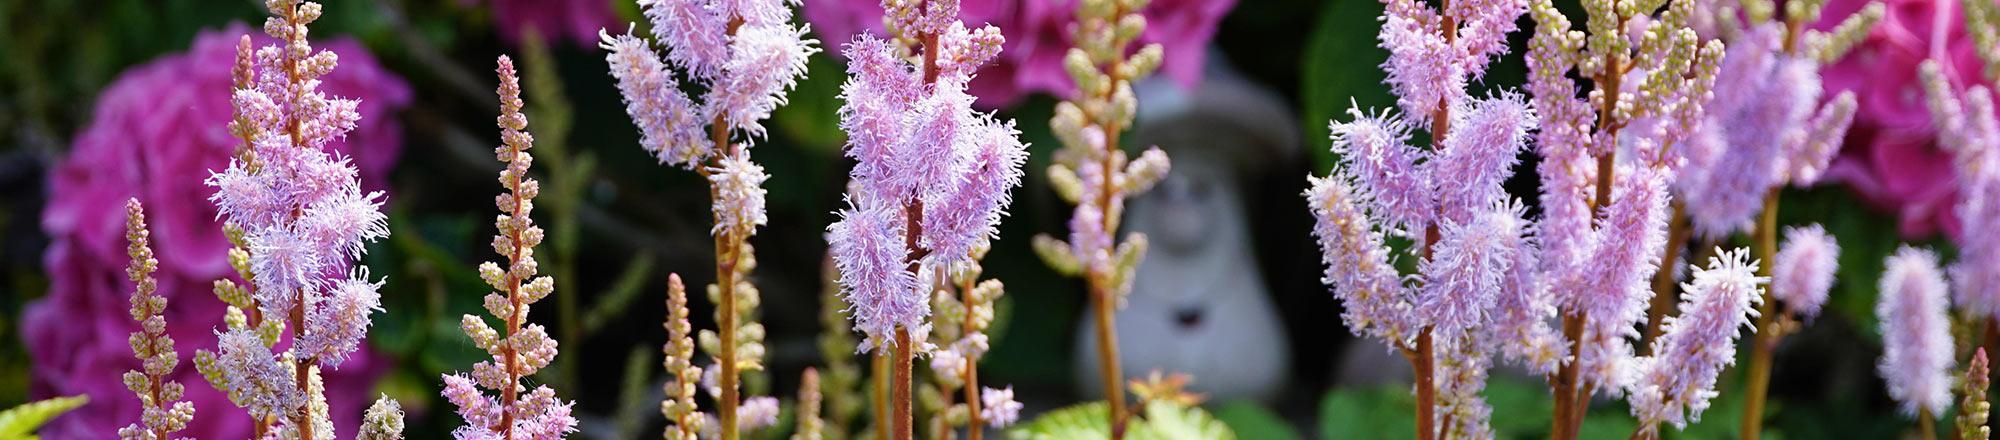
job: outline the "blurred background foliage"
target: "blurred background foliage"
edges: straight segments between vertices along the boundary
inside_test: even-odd
[[[678,272],[695,286],[712,281],[706,187],[694,174],[655,164],[640,149],[598,49],[530,36],[518,47],[499,38],[487,7],[471,0],[329,0],[314,36],[353,36],[414,87],[414,103],[399,114],[364,117],[401,119],[405,148],[388,187],[392,237],[372,245],[368,264],[390,280],[370,345],[394,363],[378,387],[410,409],[413,438],[439,437],[458,421],[436,394],[438,373],[465,369],[484,356],[461,336],[456,317],[476,310],[485,289],[472,268],[488,258],[494,184],[491,60],[504,52],[523,61],[530,120],[545,185],[541,218],[552,233],[543,264],[558,281],[556,311],[534,314],[554,329],[564,349],[558,364],[538,377],[577,400],[588,430],[609,438],[649,437],[657,425],[657,363],[665,276]],[[1278,166],[1246,187],[1260,264],[1291,338],[1294,365],[1287,394],[1275,404],[1212,402],[1209,410],[1244,438],[1410,438],[1406,386],[1336,386],[1332,372],[1354,340],[1338,322],[1338,308],[1318,282],[1319,258],[1307,238],[1309,219],[1298,200],[1306,174],[1328,168],[1326,124],[1350,108],[1393,106],[1377,65],[1387,56],[1374,40],[1381,4],[1371,0],[1243,0],[1223,21],[1210,52],[1285,99],[1299,115],[1305,156],[1269,158]],[[18,336],[21,309],[46,292],[39,221],[49,170],[89,119],[97,93],[123,70],[163,54],[185,50],[198,31],[262,18],[256,2],[208,0],[0,1],[0,186],[0,329],[0,408],[29,400],[32,367]],[[1843,187],[1785,191],[1780,221],[1785,224],[1822,223],[1842,242],[1841,272],[1828,313],[1780,348],[1773,387],[1774,435],[1797,438],[1892,438],[1902,426],[1873,372],[1879,346],[1872,313],[1879,262],[1899,243],[1892,217],[1864,209]],[[773,374],[751,383],[751,391],[793,397],[799,370],[817,363],[825,225],[833,221],[847,174],[835,112],[844,66],[824,52],[813,57],[809,75],[774,119],[775,131],[755,151],[769,172],[770,224],[755,239]],[[987,274],[1008,284],[1003,325],[982,371],[990,384],[1013,383],[1035,411],[1075,401],[1070,344],[1084,305],[1078,284],[1044,268],[1027,245],[1035,233],[1062,231],[1068,211],[1051,193],[1042,174],[1055,143],[1046,126],[1055,99],[1039,95],[1001,113],[1016,120],[1033,146],[1029,176],[986,264]],[[1544,436],[1550,403],[1538,380],[1499,370],[1487,394],[1495,409],[1495,428],[1506,437]],[[1678,438],[1728,438],[1739,416],[1733,375],[1725,375],[1722,401]],[[1622,406],[1599,405],[1585,424],[1586,438],[1622,436],[1632,423]],[[1476,88],[1517,88],[1524,75],[1519,50],[1506,56]],[[1508,188],[1532,202],[1534,174],[1521,171]],[[696,328],[713,327],[706,301],[694,301]],[[640,21],[635,4],[616,1],[620,21]],[[1533,154],[1525,154],[1520,170],[1533,169]]]

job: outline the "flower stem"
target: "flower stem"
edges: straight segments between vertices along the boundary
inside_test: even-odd
[[[1740,438],[1747,440],[1757,440],[1760,435],[1775,346],[1782,335],[1776,323],[1777,309],[1766,288],[1755,327],[1756,334],[1752,335],[1752,350],[1747,381],[1745,410],[1739,434]],[[1753,252],[1764,264],[1758,265],[1758,276],[1768,278],[1777,250],[1777,232],[1778,190],[1774,188],[1767,192],[1759,222],[1754,232]]]
[[[899,326],[896,330],[894,354],[893,377],[893,401],[894,440],[909,440],[913,439],[912,390],[914,384],[911,379],[913,356],[910,329]]]
[[[1098,355],[1100,359],[1100,373],[1106,398],[1109,404],[1109,413],[1112,439],[1123,439],[1126,407],[1123,389],[1122,371],[1117,343],[1116,328],[1114,324],[1115,296],[1101,281],[1092,281],[1092,285],[1097,336]]]
[[[978,359],[968,351],[965,356],[966,362],[962,378],[964,399],[968,411],[967,436],[968,440],[981,440],[983,436],[981,407],[977,373]],[[974,308],[974,277],[968,276],[961,284],[960,288],[963,304],[968,312],[966,317],[961,322],[961,338],[970,336],[976,331],[970,311]]]
[[[875,389],[872,414],[875,419],[875,437],[879,440],[889,440],[889,421],[890,365],[889,354],[878,350],[872,359],[873,379]]]
[[[736,440],[739,436],[737,422],[737,409],[740,398],[738,366],[736,362],[737,313],[736,282],[737,268],[743,243],[735,228],[724,228],[714,238],[719,299],[717,318],[720,352],[717,357],[719,385],[722,391],[718,404],[718,416],[722,440]],[[711,126],[711,137],[717,148],[724,152],[716,157],[718,162],[726,155],[736,154],[734,146],[728,143],[728,126],[725,121],[726,115],[717,115]],[[720,200],[715,187],[711,186],[711,200]],[[725,221],[718,212],[715,222]]]
[[[1430,440],[1434,438],[1436,391],[1434,378],[1433,333],[1432,328],[1426,326],[1418,335],[1410,361],[1415,372],[1416,416],[1416,430],[1419,440]]]

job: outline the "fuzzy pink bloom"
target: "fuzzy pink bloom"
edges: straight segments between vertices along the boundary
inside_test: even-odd
[[[1769,280],[1756,276],[1757,262],[1749,261],[1745,248],[1732,251],[1722,251],[1711,259],[1707,268],[1693,267],[1693,282],[1685,284],[1679,314],[1665,318],[1661,336],[1653,342],[1653,355],[1639,359],[1635,368],[1639,377],[1630,387],[1633,415],[1648,423],[1668,423],[1683,428],[1690,422],[1697,421],[1717,392],[1715,388],[1718,375],[1735,360],[1736,340],[1758,314],[1755,307],[1763,301],[1759,287]]]
[[[645,40],[628,34],[615,36],[605,29],[599,33],[610,74],[615,78],[628,113],[642,134],[642,146],[664,162],[691,168],[715,150],[708,124],[726,124],[728,132],[758,139],[767,133],[761,122],[786,101],[786,94],[806,72],[806,58],[817,51],[817,40],[805,38],[807,30],[790,24],[790,10],[778,0],[645,0],[638,3],[651,23],[656,45],[665,47],[664,60]],[[697,104],[680,91],[682,85],[668,65],[679,70],[708,92]]]
[[[839,283],[843,286],[844,296],[857,329],[866,335],[862,351],[891,346],[895,340],[893,332],[897,326],[902,326],[919,335],[928,333],[929,301],[913,276],[905,270],[910,251],[905,242],[902,215],[898,206],[889,206],[863,199],[841,213],[842,219],[828,227],[829,250],[840,273]]]
[[[1433,246],[1431,256],[1420,264],[1419,269],[1424,281],[1420,288],[1415,306],[1422,318],[1447,340],[1456,339],[1466,332],[1483,331],[1490,320],[1488,314],[1494,307],[1508,272],[1525,245],[1523,235],[1528,225],[1520,216],[1524,209],[1518,203],[1500,202],[1492,204],[1463,222],[1447,220],[1441,224],[1439,241]]]
[[[1587,314],[1589,323],[1582,349],[1578,354],[1583,376],[1588,382],[1601,385],[1600,390],[1615,392],[1623,385],[1619,366],[1631,356],[1632,347],[1626,340],[1638,338],[1637,328],[1646,320],[1645,310],[1652,293],[1650,281],[1659,264],[1666,240],[1668,177],[1661,167],[1622,167],[1617,170],[1611,200],[1599,221],[1588,267],[1580,276],[1582,284],[1573,309]]]
[[[1957,186],[1963,197],[1954,208],[1955,219],[1967,226],[1959,240],[1960,255],[1951,268],[1955,302],[1963,309],[1977,316],[1991,316],[2000,307],[2000,254],[2000,207],[2000,160],[2000,121],[1996,116],[1991,92],[1985,86],[1974,86],[1962,91],[1952,85],[1935,62],[1928,62],[1921,68],[1933,117],[1938,122],[1939,144],[1952,153],[1959,176]]]
[[[1899,232],[1906,238],[1921,238],[1943,231],[1955,237],[1962,228],[1949,209],[1959,198],[1950,156],[1938,146],[1916,66],[1925,59],[1946,59],[1945,75],[1955,84],[1984,83],[1976,45],[1964,30],[1964,18],[1957,3],[1926,0],[1887,0],[1885,15],[1848,56],[1822,70],[1827,91],[1854,91],[1858,104],[1850,134],[1825,178],[1850,185],[1865,201],[1900,218]],[[1813,29],[1828,30],[1873,0],[1831,0]],[[1951,7],[1938,15],[1940,5]]]
[[[1502,185],[1513,173],[1528,135],[1536,126],[1536,114],[1518,94],[1507,92],[1486,98],[1469,100],[1453,112],[1452,128],[1440,152],[1424,169],[1435,186],[1440,213],[1444,221],[1468,222],[1480,211],[1505,202],[1506,194]]]
[[[1020,185],[1027,152],[1011,122],[1002,123],[981,116],[958,141],[968,143],[957,147],[967,153],[965,170],[955,187],[930,193],[925,200],[927,211],[924,218],[923,243],[940,262],[948,262],[968,259],[973,248],[982,240],[997,238],[997,227],[1012,201],[1011,191]]]
[[[1322,282],[1329,285],[1344,307],[1342,320],[1354,334],[1376,337],[1393,346],[1415,337],[1418,326],[1400,275],[1392,263],[1383,236],[1366,210],[1368,194],[1356,190],[1349,174],[1337,167],[1329,177],[1309,177],[1310,187],[1304,194],[1316,221],[1313,234],[1318,240],[1325,269]]]
[[[238,38],[251,29],[237,23],[219,31],[201,32],[186,53],[169,55],[127,71],[100,93],[91,123],[77,134],[71,152],[51,173],[49,202],[42,216],[42,229],[52,238],[43,260],[52,282],[46,297],[26,307],[21,322],[22,341],[35,364],[30,387],[34,397],[89,394],[92,402],[53,421],[42,433],[51,438],[109,438],[140,409],[119,380],[119,373],[136,367],[126,336],[137,328],[127,312],[130,285],[120,281],[125,260],[122,218],[103,214],[117,211],[129,196],[144,201],[160,265],[158,293],[171,304],[164,314],[180,353],[217,345],[214,329],[222,326],[223,303],[212,294],[212,281],[232,275],[225,258],[228,244],[200,176],[226,167],[238,141],[225,128],[231,117],[231,70]],[[332,139],[328,148],[357,164],[364,190],[380,189],[401,150],[401,129],[393,113],[411,102],[411,91],[402,80],[381,67],[361,45],[342,38],[319,46],[340,55],[341,67],[322,77],[320,89],[332,95],[366,97],[355,110],[366,115],[344,139]],[[188,384],[186,399],[205,411],[180,434],[198,438],[241,438],[249,435],[251,424],[222,393],[207,385],[193,368],[179,368],[169,379]],[[370,397],[368,390],[382,367],[364,350],[353,355],[337,370],[325,371],[328,398],[337,427],[350,430]],[[261,34],[252,38],[258,45],[272,42]]]
[[[603,47],[609,52],[606,56],[611,72],[623,94],[627,112],[639,129],[641,146],[654,155],[659,161],[691,168],[715,148],[704,128],[703,113],[678,86],[678,80],[644,40],[628,35],[613,36],[605,33]]]
[[[1350,109],[1351,122],[1332,122],[1329,126],[1333,151],[1354,177],[1355,183],[1373,196],[1373,202],[1382,209],[1375,214],[1383,218],[1385,226],[1403,234],[1419,233],[1435,221],[1437,199],[1431,188],[1435,185],[1426,169],[1417,164],[1429,161],[1431,151],[1410,146],[1410,129],[1402,119],[1391,113],[1368,114],[1359,109]]]
[[[1069,97],[1076,88],[1061,63],[1068,49],[1074,45],[1068,28],[1074,21],[1078,0],[961,0],[956,17],[969,25],[989,24],[1008,31],[1010,35],[994,65],[972,80],[969,89],[983,109],[1013,106],[1031,93],[1046,93]],[[1142,12],[1149,23],[1133,48],[1159,42],[1165,52],[1161,72],[1188,89],[1200,82],[1207,47],[1223,17],[1234,7],[1236,0],[1152,0]],[[880,0],[827,0],[804,2],[805,15],[826,41],[847,41],[863,33],[884,34],[883,11]]]
[[[1772,281],[1770,287],[1772,295],[1781,301],[1789,312],[1805,318],[1815,317],[1827,300],[1828,292],[1837,274],[1840,249],[1838,242],[1817,223],[1803,227],[1785,227],[1784,240],[1772,266]]]
[[[1892,398],[1900,403],[1902,412],[1907,415],[1926,414],[1931,417],[1941,416],[1951,401],[1951,370],[1953,366],[1953,339],[1947,314],[1946,284],[1936,255],[1930,251],[1904,246],[1886,260],[1880,283],[1880,295],[1876,308],[1876,314],[1882,325],[1884,353],[1878,365]]]

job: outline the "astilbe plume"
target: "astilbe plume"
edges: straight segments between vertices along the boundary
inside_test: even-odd
[[[1940,146],[1952,154],[1961,198],[1954,208],[1954,214],[1964,227],[1960,238],[1958,259],[1949,268],[1956,305],[1976,317],[1992,317],[2000,310],[2000,262],[2000,225],[2000,119],[1996,119],[1992,93],[1987,87],[1977,85],[1958,91],[1943,74],[1937,61],[1927,61],[1920,69],[1932,115],[1937,127]]]
[[[1772,296],[1783,303],[1787,312],[1808,319],[1815,317],[1826,302],[1831,286],[1836,279],[1841,248],[1837,241],[1817,223],[1803,227],[1789,227],[1785,229],[1784,239],[1772,268],[1770,290]]]
[[[1491,409],[1480,397],[1496,353],[1536,371],[1553,371],[1565,350],[1546,320],[1555,313],[1543,290],[1536,228],[1523,217],[1526,209],[1503,190],[1531,133],[1540,124],[1539,110],[1513,91],[1475,98],[1465,91],[1470,82],[1480,80],[1491,59],[1507,52],[1506,37],[1527,5],[1526,1],[1447,2],[1441,10],[1410,0],[1390,0],[1387,4],[1378,40],[1391,54],[1383,66],[1403,114],[1350,108],[1351,121],[1331,123],[1332,149],[1341,159],[1327,178],[1312,177],[1305,195],[1317,221],[1314,229],[1327,267],[1323,278],[1346,308],[1342,318],[1355,334],[1375,337],[1410,358],[1417,377],[1418,437],[1491,437]],[[1413,125],[1430,132],[1431,147],[1410,144]],[[1398,273],[1396,260],[1416,257],[1416,274]],[[1409,250],[1397,252],[1385,245],[1391,238],[1413,241]]]
[[[983,322],[990,320],[990,303],[998,294],[997,282],[988,288],[971,287],[978,273],[974,267],[1011,201],[1011,190],[1019,184],[1027,151],[1012,123],[973,110],[966,83],[998,54],[1004,38],[994,26],[969,28],[957,20],[957,1],[884,1],[894,35],[888,41],[865,33],[844,47],[850,77],[841,87],[840,126],[849,136],[843,153],[854,160],[847,208],[840,211],[840,220],[828,227],[829,247],[855,328],[865,335],[860,351],[894,350],[896,383],[893,433],[901,438],[911,435],[909,372],[913,352],[930,351],[932,293],[940,291],[939,280],[959,281],[968,301],[956,302],[955,323],[977,325],[955,329],[947,356],[974,361],[984,351]],[[963,387],[977,387],[976,380],[961,380]]]
[[[1115,239],[1128,198],[1144,192],[1165,177],[1172,164],[1164,152],[1151,146],[1132,159],[1119,141],[1124,131],[1134,124],[1138,103],[1132,84],[1150,75],[1163,64],[1164,50],[1158,42],[1131,48],[1149,24],[1143,13],[1148,0],[1086,0],[1077,3],[1076,22],[1068,27],[1075,44],[1063,55],[1063,65],[1078,93],[1057,104],[1049,125],[1062,146],[1048,170],[1049,178],[1058,195],[1075,207],[1068,223],[1069,237],[1066,241],[1038,234],[1033,245],[1045,262],[1062,274],[1083,277],[1090,297],[1099,369],[1098,383],[1110,405],[1108,413],[1113,438],[1123,437],[1126,402],[1114,323],[1115,311],[1123,306],[1148,243],[1143,234],[1131,233],[1122,240]]]
[[[553,293],[553,278],[537,275],[538,268],[533,249],[543,241],[544,233],[531,217],[540,182],[528,176],[534,139],[527,131],[516,70],[510,57],[500,56],[497,62],[501,115],[495,119],[502,133],[502,145],[495,148],[496,159],[506,164],[497,179],[508,192],[496,197],[496,206],[501,212],[494,221],[497,232],[491,246],[509,262],[505,267],[490,261],[479,265],[480,276],[495,291],[484,296],[484,309],[503,322],[505,334],[490,327],[485,319],[471,314],[463,315],[460,326],[475,345],[493,357],[474,365],[471,374],[445,373],[442,396],[456,406],[465,424],[452,432],[459,439],[557,439],[575,430],[577,421],[571,414],[573,403],[559,399],[552,388],[540,384],[531,391],[520,381],[550,364],[558,352],[557,344],[540,324],[526,324],[529,306]],[[479,388],[495,391],[498,397],[485,395]]]
[[[978,376],[978,364],[990,348],[987,333],[996,317],[995,305],[1004,292],[1004,285],[997,279],[979,280],[984,268],[979,263],[990,248],[988,241],[981,239],[972,250],[968,259],[951,266],[944,284],[938,286],[931,298],[933,316],[930,343],[943,349],[931,353],[930,367],[941,398],[926,410],[933,414],[931,430],[934,438],[950,437],[950,431],[960,426],[968,428],[968,437],[975,440],[983,437],[980,425],[1003,428],[1013,423],[1014,417],[994,418],[988,401],[982,397]],[[962,403],[951,403],[950,396],[954,390],[962,391]]]
[[[131,316],[140,323],[141,331],[132,333],[129,340],[134,354],[141,362],[141,369],[126,372],[123,378],[127,388],[137,395],[142,404],[141,422],[129,425],[119,430],[120,439],[166,440],[170,434],[184,429],[196,412],[191,402],[181,400],[185,390],[183,384],[168,379],[179,362],[179,356],[174,349],[174,340],[167,333],[165,315],[168,300],[156,293],[157,283],[152,274],[160,267],[149,243],[150,231],[147,226],[143,207],[135,197],[126,203],[126,235],[131,266],[127,270],[128,279],[136,284],[131,299]]]
[[[273,16],[266,20],[264,31],[281,42],[250,53],[247,35],[239,47],[231,131],[246,142],[225,170],[211,173],[206,182],[217,190],[212,197],[233,243],[231,261],[247,284],[240,287],[228,279],[216,282],[217,294],[231,306],[218,345],[219,353],[197,352],[196,368],[259,421],[258,434],[275,433],[307,439],[332,435],[318,372],[321,367],[338,368],[359,346],[379,305],[381,281],[371,281],[367,269],[355,263],[365,251],[363,245],[389,234],[380,208],[382,192],[362,192],[354,166],[347,159],[325,151],[329,143],[356,128],[358,100],[330,97],[316,90],[318,79],[337,66],[336,55],[309,46],[307,25],[321,16],[320,4],[295,0],[271,0],[266,5]],[[292,327],[290,349],[275,354],[271,351],[285,326]]]
[[[745,372],[763,370],[763,327],[752,318],[760,300],[756,287],[746,279],[755,265],[754,251],[747,241],[767,221],[764,183],[770,176],[750,158],[750,143],[767,135],[762,122],[787,101],[787,93],[806,72],[806,58],[819,50],[816,40],[803,37],[808,29],[793,25],[791,5],[779,0],[720,1],[714,0],[639,0],[639,5],[652,27],[653,44],[665,47],[664,59],[645,39],[629,34],[615,36],[601,31],[611,75],[616,79],[628,113],[641,133],[641,146],[665,163],[694,169],[710,182],[718,279],[707,291],[716,305],[718,331],[700,331],[701,344],[716,360],[710,373],[719,375],[718,424],[706,426],[733,440],[740,426],[766,427],[751,417],[739,417],[739,381]],[[699,103],[684,92],[677,71],[706,90]],[[703,427],[690,417],[682,433],[692,435]],[[683,416],[697,416],[690,402]],[[692,362],[668,362],[692,369]],[[669,374],[687,375],[670,367]]]
[[[1669,423],[1681,428],[1697,420],[1717,394],[1715,388],[1718,375],[1735,361],[1736,339],[1758,313],[1756,308],[1763,300],[1762,286],[1770,280],[1756,275],[1758,262],[1748,260],[1746,249],[1718,251],[1706,268],[1693,267],[1693,282],[1686,284],[1680,314],[1666,318],[1662,335],[1653,341],[1651,355],[1636,359],[1633,366],[1637,376],[1628,391],[1634,416],[1642,420],[1641,430],[1656,437],[1658,424]]]
[[[798,406],[796,420],[797,425],[791,440],[819,440],[823,439],[824,423],[821,417],[821,409],[823,398],[820,389],[820,377],[816,369],[808,366],[802,374],[799,387]]]
[[[696,406],[695,395],[703,373],[702,368],[694,365],[694,342],[691,336],[692,327],[688,320],[687,297],[684,286],[678,274],[669,274],[666,306],[668,315],[664,326],[668,334],[667,344],[663,348],[663,367],[670,375],[663,387],[667,399],[661,402],[661,411],[670,423],[663,437],[670,440],[695,440],[704,428],[704,419]]]
[[[1949,376],[1953,363],[1953,338],[1950,332],[1947,310],[1946,283],[1936,255],[1930,251],[1904,246],[1887,258],[1879,286],[1881,295],[1876,306],[1876,316],[1880,320],[1884,353],[1878,365],[1891,397],[1898,402],[1903,414],[1924,419],[1940,416],[1950,403],[1952,381]]]
[[[1788,185],[1804,187],[1814,185],[1825,173],[1856,113],[1856,96],[1850,90],[1825,99],[1819,69],[1838,60],[1883,15],[1883,6],[1875,3],[1850,17],[1833,33],[1805,29],[1801,24],[1817,21],[1825,1],[1785,2],[1786,18],[1774,20],[1767,3],[1748,3],[1760,10],[1741,15],[1737,9],[1714,0],[1702,2],[1696,30],[1705,36],[1718,36],[1727,43],[1715,89],[1716,96],[1682,148],[1689,164],[1682,169],[1676,188],[1697,233],[1715,240],[1752,228],[1769,192]]]

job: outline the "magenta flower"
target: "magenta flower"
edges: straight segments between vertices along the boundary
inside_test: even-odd
[[[139,412],[139,404],[119,381],[119,373],[138,367],[125,337],[137,328],[127,312],[130,284],[119,282],[125,257],[121,218],[103,214],[117,211],[128,197],[136,197],[147,206],[151,237],[159,258],[158,293],[172,305],[164,313],[178,352],[191,353],[198,347],[216,347],[214,329],[222,325],[223,305],[212,292],[212,282],[233,273],[225,261],[228,244],[200,176],[226,166],[237,141],[229,134],[231,73],[238,38],[250,29],[239,24],[198,34],[188,52],[169,55],[127,71],[100,94],[91,123],[78,133],[72,150],[51,175],[49,200],[41,225],[52,241],[44,257],[52,283],[46,297],[28,306],[22,318],[23,341],[36,366],[30,383],[35,396],[90,394],[91,404],[54,420],[42,433],[53,438],[107,438]],[[401,148],[401,128],[392,113],[410,103],[411,91],[402,80],[382,68],[361,45],[341,38],[321,46],[339,55],[342,66],[322,78],[321,90],[340,96],[365,96],[356,111],[368,115],[345,138],[331,141],[327,147],[349,158],[359,170],[364,190],[380,189]],[[228,409],[232,406],[224,394],[205,384],[193,368],[183,368],[169,378],[188,385],[186,399],[206,411],[179,434],[200,438],[238,438],[250,436],[251,420]],[[380,366],[365,350],[353,354],[338,371],[326,371],[327,397],[338,426],[349,430],[362,410]],[[267,45],[271,40],[260,35],[253,41]]]
[[[1828,292],[1837,275],[1840,244],[1817,223],[1803,227],[1785,227],[1784,240],[1772,266],[1772,279],[1770,289],[1773,296],[1782,302],[1788,312],[1809,319],[1816,316],[1827,299]]]
[[[1962,228],[1950,208],[1959,197],[1950,155],[1938,147],[1930,113],[1926,111],[1921,82],[1915,66],[1925,59],[1945,59],[1945,76],[1956,84],[1983,83],[1976,45],[1965,32],[1964,19],[1956,3],[1925,0],[1885,0],[1886,13],[1870,34],[1841,61],[1825,67],[1822,74],[1828,92],[1854,91],[1858,105],[1850,135],[1827,173],[1827,179],[1845,183],[1869,203],[1900,218],[1899,232],[1906,238],[1920,238],[1942,231],[1956,238]],[[1814,29],[1828,29],[1874,0],[1831,0]],[[1947,11],[1937,11],[1938,5],[1950,5]]]
[[[570,44],[586,47],[598,41],[598,30],[616,25],[617,18],[609,0],[460,0],[460,4],[475,4],[483,1],[489,5],[496,30],[511,44],[519,45],[531,29],[544,39],[565,41]]]
[[[1075,44],[1067,26],[1076,21],[1077,0],[962,0],[955,17],[973,27],[984,24],[1008,30],[1014,38],[1007,41],[998,59],[969,83],[968,90],[982,108],[1010,107],[1031,93],[1048,93],[1064,97],[1074,94],[1075,86],[1062,66],[1066,51]],[[1133,48],[1159,42],[1165,54],[1162,71],[1182,86],[1190,89],[1200,81],[1207,48],[1222,18],[1232,9],[1237,0],[1153,0],[1143,12],[1148,24]],[[805,15],[815,31],[829,41],[847,41],[860,34],[872,32],[879,35],[884,31],[884,12],[879,0],[829,0],[804,2]]]
[[[1880,295],[1875,312],[1881,324],[1884,353],[1878,365],[1892,398],[1899,402],[1903,413],[1912,416],[1937,417],[1950,405],[1953,361],[1953,339],[1947,314],[1946,283],[1936,255],[1930,251],[1904,246],[1886,260],[1880,283]]]

